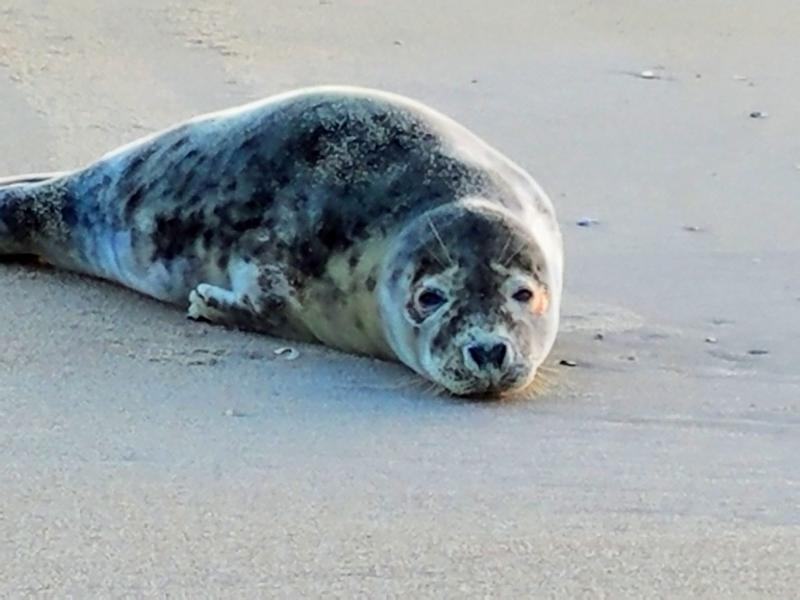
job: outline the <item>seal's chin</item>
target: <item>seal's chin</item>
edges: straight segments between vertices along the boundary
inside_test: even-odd
[[[496,400],[515,396],[530,387],[536,376],[536,368],[508,372],[498,378],[481,378],[468,375],[446,382],[438,381],[447,391],[456,396],[479,400]]]

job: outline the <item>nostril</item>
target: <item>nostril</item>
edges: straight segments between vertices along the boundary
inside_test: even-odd
[[[507,345],[504,343],[498,343],[491,346],[486,346],[478,344],[471,345],[467,349],[470,357],[476,366],[481,369],[485,368],[489,366],[500,369],[504,365],[507,355]]]
[[[488,357],[486,351],[482,346],[478,345],[473,345],[468,347],[468,353],[478,368],[482,368],[486,365]]]
[[[503,366],[507,352],[507,347],[505,343],[498,343],[489,350],[487,354],[488,362],[497,368],[501,368]]]

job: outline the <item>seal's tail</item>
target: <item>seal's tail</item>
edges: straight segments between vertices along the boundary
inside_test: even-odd
[[[38,184],[60,177],[64,173],[43,173],[0,178],[0,255],[33,253],[33,249],[30,246],[31,238],[38,226],[37,211],[35,205],[37,197],[34,190]]]

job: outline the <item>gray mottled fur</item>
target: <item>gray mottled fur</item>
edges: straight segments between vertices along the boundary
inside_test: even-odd
[[[127,146],[78,171],[0,181],[0,253],[35,253],[55,265],[109,279],[170,303],[189,305],[191,315],[298,339],[319,340],[345,349],[392,357],[392,353],[375,324],[380,318],[372,298],[385,248],[381,245],[425,212],[471,197],[487,198],[504,209],[520,212],[520,175],[483,149],[470,149],[470,134],[432,111],[399,97],[350,89],[319,88],[196,119]],[[351,340],[339,340],[322,321],[326,319],[364,330]],[[534,193],[532,208],[553,218],[551,206]],[[311,323],[303,314],[312,303],[317,313]]]

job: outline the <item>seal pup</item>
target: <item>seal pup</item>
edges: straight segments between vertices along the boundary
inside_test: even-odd
[[[558,328],[563,264],[562,239],[550,199],[526,172],[463,127],[423,104],[394,94],[351,87],[317,87],[285,93],[245,106],[201,116],[123,147],[76,171],[14,178],[0,184],[0,254],[33,254],[56,266],[110,280],[160,300],[187,307],[190,317],[296,340],[319,342],[345,351],[398,360],[455,395],[497,396],[528,388],[553,345]]]

